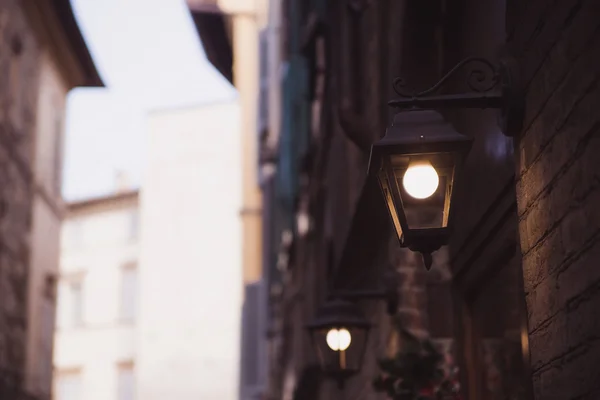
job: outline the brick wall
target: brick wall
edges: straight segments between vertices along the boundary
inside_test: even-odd
[[[32,32],[26,21],[18,0],[1,0],[0,5],[0,76],[0,373],[11,379],[0,379],[0,390],[13,390],[6,386],[21,387],[25,364],[25,347],[27,323],[27,307],[26,303],[29,256],[29,236],[31,221],[32,203],[31,169],[32,161],[32,140],[34,132],[36,99],[37,93],[39,49]]]
[[[528,87],[525,124],[517,143],[517,197],[525,289],[529,320],[530,346],[535,399],[596,399],[600,397],[600,383],[597,362],[600,357],[600,324],[597,312],[600,302],[600,206],[600,115],[598,108],[600,97],[600,2],[595,0],[521,1],[513,0],[509,8],[509,43],[519,57]]]

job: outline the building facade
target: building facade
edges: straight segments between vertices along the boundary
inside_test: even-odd
[[[139,192],[127,190],[103,197],[69,204],[62,231],[60,262],[60,276],[58,282],[58,306],[54,361],[55,374],[54,398],[58,400],[81,399],[106,399],[133,400],[135,391],[135,371],[137,350],[139,285]]]
[[[55,400],[123,400],[176,398],[182,400],[202,399],[213,400],[238,399],[240,322],[242,305],[241,228],[237,212],[242,201],[239,147],[239,107],[236,100],[226,102],[151,112],[148,121],[147,165],[140,192],[128,189],[126,177],[121,174],[115,194],[70,204],[68,215],[63,228],[58,322],[55,357]]]
[[[186,0],[208,59],[215,67],[238,91],[241,117],[240,129],[243,182],[243,202],[239,211],[243,229],[243,279],[245,290],[242,317],[242,346],[239,383],[240,399],[260,399],[265,390],[267,365],[267,343],[264,333],[268,328],[266,317],[267,287],[263,271],[263,213],[261,185],[263,174],[258,168],[260,142],[265,137],[272,115],[265,96],[270,77],[266,74],[267,42],[276,31],[267,12],[267,0]]]
[[[2,126],[0,159],[3,166],[2,225],[2,260],[0,264],[0,302],[2,306],[0,328],[0,397],[17,399],[24,395],[47,400],[51,394],[53,340],[55,305],[55,290],[58,262],[60,223],[64,210],[60,192],[62,168],[62,148],[65,97],[68,91],[77,86],[103,86],[79,30],[69,2],[60,0],[52,1],[26,2],[8,0],[0,2],[0,33],[2,41],[3,88],[0,92],[2,99]]]
[[[275,108],[282,118],[268,130],[262,149],[262,168],[275,172],[263,183],[264,271],[269,287],[269,399],[353,399],[386,398],[374,391],[370,381],[380,372],[376,360],[402,348],[402,343],[381,303],[369,300],[358,304],[376,327],[371,333],[362,370],[341,390],[321,375],[305,327],[332,291],[376,289],[387,271],[398,275],[400,300],[395,316],[403,327],[418,336],[432,338],[446,355],[447,364],[458,368],[463,399],[595,399],[600,393],[594,361],[600,348],[595,340],[599,331],[592,311],[598,300],[595,270],[599,218],[596,205],[599,166],[594,155],[600,146],[595,114],[591,108],[597,96],[597,53],[598,3],[593,1],[412,1],[280,0],[268,4],[281,23],[281,36],[270,45],[270,54],[279,54],[283,71],[270,61],[268,75],[283,81],[271,98],[281,97]],[[457,224],[448,245],[434,254],[434,267],[427,273],[419,256],[399,246],[377,184],[366,177],[370,146],[382,136],[395,113],[386,104],[395,96],[392,83],[399,76],[419,91],[431,87],[462,59],[472,55],[485,57],[495,63],[510,55],[518,68],[524,106],[523,127],[503,134],[497,123],[497,110],[442,110],[443,116],[458,131],[475,140],[461,177],[464,183],[454,198]],[[450,78],[445,93],[465,91],[465,76]]]
[[[138,383],[137,400],[179,399],[234,400],[238,394],[236,382],[238,377],[240,325],[243,292],[242,275],[241,225],[237,213],[242,202],[239,125],[241,119],[238,100],[201,105],[195,107],[155,111],[150,115],[146,170],[142,185],[141,202],[140,303],[139,334],[136,341],[138,366],[136,378]]]

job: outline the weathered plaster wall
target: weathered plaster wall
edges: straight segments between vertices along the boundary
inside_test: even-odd
[[[0,76],[0,259],[0,397],[13,395],[12,389],[21,387],[25,370],[27,327],[27,288],[30,254],[29,239],[32,215],[32,179],[33,139],[35,132],[35,119],[37,103],[39,47],[18,1],[14,0],[0,1],[0,68],[3,72]]]

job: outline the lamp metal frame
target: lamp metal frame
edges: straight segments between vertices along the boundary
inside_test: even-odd
[[[524,97],[516,60],[510,57],[501,58],[500,62],[496,64],[483,57],[471,56],[464,59],[458,63],[434,85],[424,91],[417,91],[409,87],[405,79],[399,77],[394,80],[393,87],[398,97],[389,101],[388,105],[393,108],[403,110],[477,109],[498,109],[502,111],[500,121],[500,128],[506,136],[513,136],[521,129],[524,112]],[[466,76],[466,83],[470,91],[451,94],[440,94],[448,82],[452,82],[452,78],[458,75],[459,71],[468,66],[472,66]]]

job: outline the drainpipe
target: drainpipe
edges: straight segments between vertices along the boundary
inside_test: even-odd
[[[340,15],[341,45],[339,61],[337,67],[340,78],[340,93],[338,111],[338,120],[347,138],[364,152],[369,152],[372,143],[368,134],[369,128],[360,103],[360,70],[361,66],[360,21],[364,9],[370,5],[365,3],[359,7],[352,7],[346,5]]]

